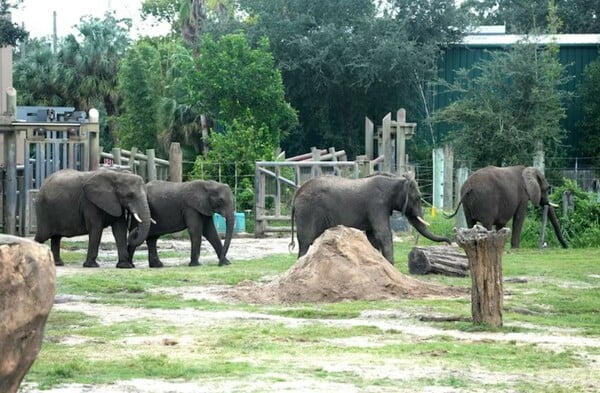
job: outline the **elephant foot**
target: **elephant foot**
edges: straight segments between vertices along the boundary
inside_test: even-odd
[[[94,268],[100,267],[99,266],[99,264],[95,261],[87,261],[83,263],[83,267]]]
[[[128,269],[134,268],[135,266],[134,264],[126,261],[121,261],[123,262],[118,262],[116,266],[117,268]]]
[[[66,265],[63,263],[65,262],[61,260],[63,259],[57,259],[59,260],[55,260],[55,266],[62,266]]]
[[[187,265],[190,266],[201,266],[202,264],[198,261],[192,261]]]
[[[152,268],[160,268],[164,267],[164,264],[159,260],[150,260],[149,263],[149,267]]]
[[[226,258],[222,259],[224,260],[220,260],[218,266],[224,266],[229,265],[232,263]]]

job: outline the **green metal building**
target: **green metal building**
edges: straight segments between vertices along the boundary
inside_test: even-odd
[[[462,68],[469,69],[480,60],[489,58],[489,51],[504,50],[517,42],[522,41],[527,36],[521,35],[504,34],[504,26],[481,26],[475,34],[466,36],[461,43],[448,48],[440,63],[439,72],[440,77],[449,82],[453,82],[456,71]],[[559,61],[566,66],[566,71],[572,78],[565,87],[576,95],[578,86],[582,81],[585,67],[599,56],[600,44],[600,34],[558,34],[550,35],[529,36],[530,41],[542,44],[556,43],[559,47]],[[567,107],[567,117],[562,124],[568,132],[568,138],[567,143],[571,144],[578,141],[576,124],[582,117],[580,106],[575,98]],[[436,94],[434,105],[437,110],[446,106],[455,98],[448,94]],[[436,132],[438,141],[448,130],[448,126],[438,125]]]

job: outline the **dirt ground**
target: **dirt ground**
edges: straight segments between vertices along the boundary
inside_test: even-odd
[[[461,340],[489,342],[498,341],[533,344],[554,350],[568,350],[579,351],[588,348],[600,348],[600,338],[575,336],[570,330],[554,328],[550,331],[521,333],[468,332],[442,329],[416,322],[413,315],[405,315],[396,311],[370,311],[351,319],[318,320],[325,324],[342,327],[373,325],[384,331],[398,331],[408,336],[415,342],[427,341],[443,335]],[[42,391],[32,386],[22,385],[20,393],[160,393],[217,392],[227,391],[242,392],[339,392],[386,392],[394,390],[360,389],[351,385],[310,378],[292,382],[288,379],[276,383],[272,380],[203,382],[140,380],[120,381],[114,384],[99,386],[73,384]],[[189,309],[176,310],[131,308],[121,306],[92,303],[83,298],[57,294],[54,309],[59,310],[85,313],[98,318],[104,325],[141,319],[175,321],[182,326],[207,327],[242,319],[271,321],[290,326],[297,326],[315,321],[244,311],[208,311]],[[244,283],[234,287],[216,286],[161,288],[159,292],[179,295],[185,299],[198,299],[219,302],[234,302],[239,301],[267,303],[277,300],[273,294],[278,284],[277,280],[263,283]],[[382,375],[393,380],[433,377],[448,377],[448,370],[438,369],[403,363],[401,359],[394,359],[379,365],[362,364],[349,358],[346,363],[328,364],[324,360],[307,358],[293,359],[294,362],[306,362],[308,366],[316,362],[329,371],[351,372],[361,375]],[[231,260],[257,258],[268,255],[288,253],[289,237],[259,239],[239,237],[232,241],[229,256]],[[159,348],[167,345],[184,346],[192,337],[153,336],[127,337],[133,343]],[[479,370],[468,370],[469,376],[491,381],[511,383],[515,376],[511,374],[493,373]],[[364,338],[336,339],[336,345],[363,346],[368,347],[382,344],[368,337]],[[189,242],[182,240],[160,240],[159,249],[189,250]],[[114,252],[110,246],[102,249],[101,268],[114,269]],[[201,261],[216,263],[217,258],[207,242],[203,242]],[[57,269],[57,275],[93,272],[94,269],[84,269],[78,266],[68,266]],[[433,388],[421,391],[432,393],[454,393],[461,392],[460,388]],[[565,377],[549,373],[535,376],[549,382]],[[587,355],[588,359],[600,371],[600,356]],[[180,265],[188,262],[176,259],[164,259],[165,265]],[[249,299],[241,294],[262,292],[264,297]],[[299,279],[292,276],[294,267],[278,281],[286,278]],[[137,262],[135,268],[147,268],[147,263]],[[466,296],[454,291],[445,294],[451,296]],[[258,290],[248,291],[245,286],[254,286]],[[78,337],[72,337],[72,344],[77,344]]]

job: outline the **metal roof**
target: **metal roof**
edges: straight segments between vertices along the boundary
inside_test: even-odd
[[[469,46],[505,46],[513,44],[520,41],[526,40],[533,43],[546,44],[555,43],[562,46],[566,45],[577,46],[589,46],[600,45],[600,34],[555,34],[533,35],[503,34],[472,34],[464,37],[461,44]]]

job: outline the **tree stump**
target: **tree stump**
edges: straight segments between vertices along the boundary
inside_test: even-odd
[[[415,246],[410,252],[408,258],[408,265],[410,274],[421,274],[436,273],[451,276],[458,276],[463,277],[468,275],[468,259],[464,252],[461,248],[453,246],[441,246]]]
[[[470,229],[455,229],[457,244],[464,249],[468,258],[472,281],[471,300],[472,319],[475,324],[487,324],[494,327],[502,327],[503,290],[502,256],[505,244],[511,229],[505,228],[498,231],[489,231],[481,226],[477,225]]]

